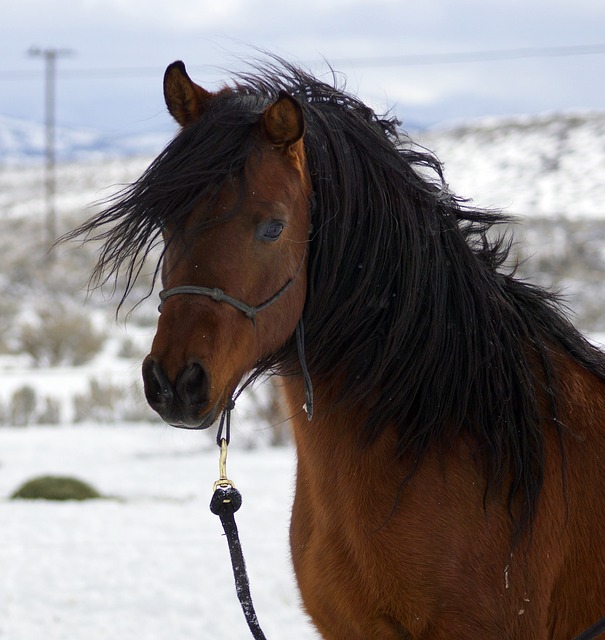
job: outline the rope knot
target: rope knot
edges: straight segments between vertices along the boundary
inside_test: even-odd
[[[219,288],[213,288],[210,295],[211,299],[218,302],[221,301],[224,297],[224,291],[223,291]]]
[[[221,516],[219,515],[226,513],[234,513],[241,507],[242,501],[242,497],[240,492],[236,488],[229,484],[225,483],[226,484],[217,484],[216,488],[212,497],[210,504],[210,509],[213,514]]]

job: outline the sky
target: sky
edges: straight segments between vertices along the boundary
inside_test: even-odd
[[[242,70],[260,49],[277,54],[322,76],[328,72],[326,61],[346,78],[347,88],[380,112],[391,110],[410,128],[471,120],[483,117],[583,109],[605,109],[605,2],[601,0],[457,0],[306,0],[298,2],[275,0],[3,0],[0,33],[0,115],[42,122],[44,117],[44,59],[27,55],[31,46],[64,51],[57,61],[56,118],[60,125],[93,129],[111,136],[174,130],[163,102],[161,87],[164,69],[172,60],[183,59],[195,81],[212,91],[229,79],[229,70]],[[486,59],[486,51],[494,54],[508,59]]]

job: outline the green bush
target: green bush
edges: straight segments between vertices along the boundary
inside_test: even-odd
[[[75,478],[59,476],[41,476],[30,480],[25,483],[11,495],[11,499],[33,499],[56,500],[84,500],[102,498],[101,494],[89,484]]]

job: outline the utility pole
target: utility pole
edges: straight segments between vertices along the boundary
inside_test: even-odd
[[[45,64],[45,182],[46,206],[46,227],[48,246],[51,247],[57,236],[55,200],[56,186],[56,176],[55,169],[56,161],[55,138],[56,64],[59,57],[71,55],[73,51],[65,49],[30,47],[28,54],[33,57],[43,57]]]

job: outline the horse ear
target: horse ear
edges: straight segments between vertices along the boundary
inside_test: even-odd
[[[181,61],[177,61],[168,66],[164,75],[163,88],[165,101],[170,113],[179,124],[184,127],[198,119],[202,113],[208,100],[212,98],[212,94],[193,82],[187,73],[184,63]]]
[[[302,138],[304,131],[304,118],[302,108],[297,100],[284,91],[280,91],[278,98],[275,102],[264,111],[262,118],[262,122],[264,130],[271,143],[277,146],[290,147]]]

